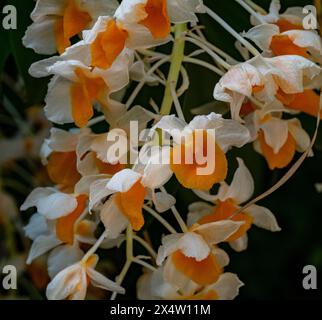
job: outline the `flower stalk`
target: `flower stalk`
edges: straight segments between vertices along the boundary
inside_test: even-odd
[[[186,24],[179,24],[175,26],[175,37],[174,44],[171,57],[171,63],[168,77],[165,90],[164,98],[161,106],[160,113],[162,115],[166,115],[170,114],[173,101],[172,92],[171,94],[172,86],[176,88],[178,81],[182,64],[184,59],[184,54],[185,44],[184,33],[186,32],[187,28]]]

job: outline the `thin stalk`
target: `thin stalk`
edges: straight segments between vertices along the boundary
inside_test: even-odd
[[[259,21],[263,24],[265,24],[267,23],[260,14],[259,14],[248,4],[245,1],[241,0],[234,0],[247,11]]]
[[[237,32],[225,21],[218,15],[213,11],[210,8],[206,7],[206,10],[207,14],[219,24],[228,32],[240,42],[255,56],[260,55],[260,52],[249,42],[245,39]]]
[[[116,281],[117,284],[121,285],[124,280],[131,265],[133,261],[133,231],[131,225],[129,224],[127,228],[126,235],[126,261],[121,272],[117,278]],[[113,292],[112,296],[111,296],[110,300],[115,300],[117,296],[117,292]]]
[[[146,211],[150,214],[162,224],[170,233],[175,234],[177,233],[175,229],[161,216],[154,210],[146,205],[144,205],[143,208]]]
[[[172,52],[171,57],[171,63],[170,68],[163,100],[160,111],[161,115],[166,115],[170,114],[173,101],[171,90],[171,86],[174,86],[176,88],[178,81],[180,73],[181,67],[184,57],[185,41],[183,36],[187,29],[186,24],[179,24],[175,26],[175,38]]]

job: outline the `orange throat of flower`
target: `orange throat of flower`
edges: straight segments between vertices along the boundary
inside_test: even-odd
[[[115,60],[123,50],[125,46],[125,43],[128,37],[128,32],[120,27],[115,20],[108,20],[105,31],[99,33],[94,41],[91,45],[90,49],[91,49],[92,60],[91,64],[95,67],[98,67],[102,69],[106,69],[112,66],[112,65]]]
[[[54,152],[50,155],[48,159],[47,170],[49,177],[55,184],[59,185],[61,189],[68,192],[72,192],[76,183],[78,182],[81,176],[77,170],[77,156],[75,151],[70,152]]]
[[[143,227],[144,223],[144,219],[142,211],[143,205],[146,194],[146,190],[139,179],[128,191],[124,192],[120,192],[116,194],[115,200],[118,207],[125,216],[128,219],[132,226],[133,230],[138,231]]]
[[[86,12],[81,10],[78,6],[75,0],[65,0],[65,6],[63,16],[58,19],[56,23],[54,33],[55,31],[56,44],[58,52],[61,54],[65,51],[65,49],[71,45],[70,39],[74,36],[78,34],[88,26],[92,21],[92,17]]]
[[[241,221],[245,223],[240,226],[238,230],[228,238],[227,237],[226,242],[234,241],[246,234],[246,233],[250,228],[253,222],[253,218],[248,214],[244,212],[240,212],[236,214],[233,214],[240,208],[236,204],[233,199],[227,199],[223,201],[218,200],[215,207],[214,212],[210,214],[205,216],[198,221],[199,224],[203,224],[230,219],[233,221]]]
[[[258,134],[258,139],[262,153],[266,160],[268,164],[270,169],[272,170],[276,168],[283,168],[287,166],[292,160],[295,154],[296,148],[296,144],[295,140],[291,134],[289,133],[286,141],[277,153],[275,153],[272,147],[267,144],[265,138],[264,133],[261,129]]]
[[[209,190],[214,184],[224,180],[226,178],[228,166],[226,157],[224,153],[215,141],[213,137],[203,130],[202,135],[194,133],[185,139],[184,143],[176,145],[172,148],[171,153],[170,166],[176,177],[183,186],[187,188],[203,190]]]
[[[77,220],[85,210],[87,203],[87,198],[89,198],[85,195],[81,195],[77,197],[77,206],[75,210],[66,216],[59,218],[56,223],[56,234],[58,239],[67,244],[72,245],[74,242],[74,236],[76,228],[75,225]]]
[[[93,103],[96,101],[103,101],[103,95],[108,89],[107,85],[102,78],[98,77],[91,77],[86,74],[85,71],[80,68],[76,68],[74,72],[79,80],[71,86],[70,93],[71,95],[72,113],[73,118],[76,125],[81,128],[87,125],[88,121],[90,120],[94,113],[93,108]]]
[[[194,258],[188,257],[183,254],[179,249],[170,256],[171,261],[176,269],[190,279],[196,283],[202,286],[209,285],[217,281],[220,275],[222,274],[223,270],[219,265],[214,255],[210,253],[204,260],[198,261]]]
[[[167,0],[148,0],[144,7],[144,9],[147,15],[143,20],[139,21],[139,23],[149,29],[152,35],[156,39],[164,39],[169,35],[171,26],[170,21],[167,10]]]

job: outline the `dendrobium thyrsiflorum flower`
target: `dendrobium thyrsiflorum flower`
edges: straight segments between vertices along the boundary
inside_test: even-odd
[[[311,89],[307,89],[310,85],[321,72],[321,68],[310,60],[297,55],[284,55],[271,58],[265,58],[261,56],[257,56],[250,60],[232,67],[220,80],[215,87],[214,94],[215,99],[230,103],[231,113],[233,119],[240,120],[240,112],[243,104],[247,98],[254,99],[260,103],[260,106],[255,105],[267,111],[271,110],[280,111],[287,109],[302,111],[313,116],[318,116],[320,98],[318,94]]]
[[[254,182],[250,172],[245,165],[242,159],[238,159],[239,166],[235,173],[232,181],[229,186],[226,182],[222,182],[218,191],[217,195],[212,195],[205,193],[197,193],[206,200],[214,202],[216,206],[212,206],[206,203],[194,203],[189,206],[189,221],[193,228],[195,223],[201,226],[220,221],[240,221],[245,222],[235,232],[225,239],[229,243],[231,247],[237,251],[246,250],[248,241],[247,232],[253,224],[259,227],[272,231],[281,231],[274,216],[269,209],[258,205],[250,205],[245,211],[239,212],[240,205],[248,201],[253,194],[254,190]]]
[[[174,141],[174,145],[171,150],[170,166],[179,182],[186,188],[195,189],[208,190],[216,183],[223,181],[226,177],[228,169],[228,165],[225,153],[233,146],[241,147],[250,141],[250,135],[248,129],[244,126],[233,120],[224,119],[218,114],[212,113],[207,116],[197,116],[188,124],[181,120],[173,116],[165,116],[156,124],[155,128],[161,129],[171,135]]]
[[[243,285],[236,274],[224,270],[229,263],[229,245],[226,252],[219,247],[226,242],[237,252],[247,248],[247,234],[253,225],[272,231],[280,231],[275,217],[269,209],[256,204],[258,198],[251,200],[254,190],[252,158],[254,150],[262,154],[271,170],[284,168],[291,164],[296,151],[304,153],[290,170],[293,174],[307,155],[313,156],[313,141],[305,131],[312,132],[298,117],[300,113],[321,118],[321,101],[318,93],[321,88],[321,38],[317,32],[303,28],[302,8],[290,8],[280,15],[280,1],[273,0],[268,14],[264,15],[251,1],[233,3],[249,10],[253,28],[241,34],[232,29],[220,16],[200,0],[38,0],[31,16],[33,22],[26,32],[22,43],[40,54],[55,55],[31,64],[29,73],[37,78],[52,76],[44,103],[45,116],[55,125],[50,129],[47,125],[45,134],[49,133],[41,147],[41,159],[51,181],[51,186],[35,188],[21,206],[21,210],[35,211],[25,229],[26,236],[32,240],[28,264],[41,257],[48,257],[48,271],[51,281],[46,290],[48,299],[85,299],[89,283],[112,292],[112,300],[119,293],[126,293],[121,284],[134,262],[145,269],[137,284],[137,298],[142,299],[234,299]],[[200,14],[207,14],[234,37],[245,61],[239,61],[208,41],[199,20]],[[182,97],[191,87],[189,64],[195,64],[220,76],[219,82],[210,84],[216,101],[205,102],[197,93],[191,101],[199,104],[190,109],[190,96]],[[104,255],[100,252],[113,247],[119,251],[126,247],[126,262],[115,283],[93,269],[103,270]],[[149,256],[137,255],[136,241]],[[238,168],[232,173],[234,163],[238,162]],[[204,54],[209,54],[212,59],[204,60]],[[242,159],[246,154],[248,169]],[[144,90],[153,85],[151,91]]]
[[[118,5],[117,0],[111,0],[107,1],[103,0],[37,0],[35,8],[31,14],[31,18],[34,23],[28,28],[24,37],[23,42],[26,47],[34,49],[38,53],[51,55],[57,52],[62,53],[71,45],[71,38],[80,34],[83,30],[88,28],[102,15],[113,15]]]
[[[246,125],[250,131],[254,145],[254,149],[265,157],[269,167],[272,170],[276,168],[284,168],[292,161],[296,151],[303,152],[309,148],[310,144],[310,138],[306,131],[303,129],[299,120],[295,118],[291,119],[282,119],[280,114],[266,114],[259,110],[258,109],[245,117]]]
[[[147,272],[140,277],[137,284],[138,298],[142,300],[233,300],[238,295],[240,287],[244,285],[235,274],[227,272],[220,275],[217,281],[210,285],[204,286],[203,287],[192,283],[191,282],[183,294],[164,279],[163,268],[161,267],[155,271]]]

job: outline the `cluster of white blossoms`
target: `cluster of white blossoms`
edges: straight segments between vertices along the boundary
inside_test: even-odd
[[[50,121],[58,125],[69,124],[70,130],[53,127],[42,148],[41,155],[53,185],[46,188],[35,188],[22,205],[21,211],[35,206],[37,210],[25,228],[26,234],[33,241],[27,263],[48,253],[48,271],[51,279],[46,292],[48,299],[85,299],[89,284],[114,292],[112,297],[126,292],[122,283],[132,263],[141,265],[144,271],[137,284],[138,299],[234,299],[243,284],[235,274],[224,271],[229,262],[228,254],[219,247],[225,241],[237,252],[247,248],[247,233],[253,225],[272,231],[280,230],[275,218],[269,209],[253,203],[243,208],[254,194],[254,183],[251,173],[241,158],[237,158],[238,166],[229,185],[226,180],[229,170],[226,154],[232,147],[240,148],[249,143],[265,158],[270,169],[283,168],[290,164],[296,152],[311,154],[311,139],[295,116],[302,111],[316,117],[321,117],[319,93],[321,78],[322,45],[320,37],[315,30],[302,30],[302,12],[291,7],[281,15],[279,1],[273,0],[269,13],[258,12],[258,6],[249,1],[236,0],[236,10],[239,4],[251,13],[252,29],[240,35],[200,0],[102,0],[38,0],[31,16],[33,22],[23,38],[24,45],[41,54],[56,55],[35,63],[29,69],[34,77],[52,76],[45,101],[45,114]],[[189,79],[184,65],[190,63],[200,65],[222,76],[214,89],[214,98],[230,104],[230,116],[223,116],[209,110],[209,114],[195,116],[189,124],[185,120],[179,97],[189,88]],[[234,36],[245,62],[239,62],[206,40],[198,24],[198,14],[207,14]],[[115,282],[95,270],[100,261],[97,249],[107,250],[120,244],[126,242],[126,262]],[[181,188],[191,189],[201,200],[189,205],[188,214],[177,211],[175,197],[167,192],[166,184],[172,177]],[[134,105],[135,99],[145,85],[165,87],[164,98],[160,106],[152,98],[150,108]],[[153,216],[168,232],[161,240],[157,251],[141,231],[152,234],[151,226],[146,226],[143,213]],[[108,131],[98,134],[91,129],[96,123],[106,121]],[[137,240],[149,256],[135,255],[132,242]],[[156,46],[172,43],[172,55],[157,52]],[[134,144],[132,123],[137,125],[135,130],[147,133]],[[185,55],[186,41],[196,47],[196,51]],[[202,53],[210,54],[213,64],[197,58]],[[177,225],[169,224],[166,212],[173,212]],[[165,64],[170,64],[168,77],[159,69]],[[130,82],[139,82],[134,90],[127,95]]]

